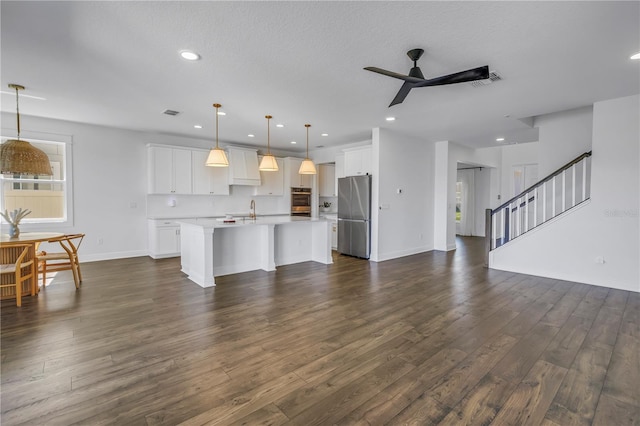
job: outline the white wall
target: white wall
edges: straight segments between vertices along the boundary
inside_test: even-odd
[[[539,128],[539,177],[541,178],[548,175],[580,155],[591,150],[592,140],[593,107],[589,106],[581,108],[539,116],[534,119],[534,126]]]
[[[372,260],[381,261],[426,251],[432,250],[434,238],[433,233],[433,184],[434,144],[406,137],[387,129],[382,128],[373,130],[372,156],[374,165],[372,207],[374,220],[372,224],[376,229],[372,231]]]
[[[517,194],[513,194],[513,177],[512,172],[513,166],[529,164],[539,164],[541,155],[540,142],[509,145],[501,147],[502,155],[500,169],[500,185],[499,192],[501,196],[499,201],[495,207],[504,203]],[[538,171],[538,179],[545,177],[548,173],[541,172],[539,166]],[[561,164],[560,166],[565,164],[575,157],[572,157]]]
[[[640,174],[640,132],[638,124],[640,113],[640,97],[636,95],[597,103],[593,106],[593,124],[588,124],[592,137],[592,173],[591,200],[577,209],[532,231],[504,246],[491,252],[489,265],[493,268],[640,292],[640,213]],[[552,146],[560,142],[543,140],[543,136],[565,134],[567,140],[581,140],[586,130],[575,128],[575,115],[559,113],[557,117],[548,117],[554,132],[546,132],[541,122],[541,146]],[[567,118],[567,127],[562,129],[562,117]],[[555,153],[551,158],[549,164],[555,159]],[[605,263],[596,262],[600,257]]]

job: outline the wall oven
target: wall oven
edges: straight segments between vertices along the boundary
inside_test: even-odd
[[[305,188],[291,187],[291,216],[298,216],[311,217],[311,188]]]

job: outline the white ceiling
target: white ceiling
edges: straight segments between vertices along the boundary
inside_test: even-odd
[[[227,115],[220,118],[220,140],[226,142],[263,146],[266,142],[266,114],[272,114],[271,146],[282,149],[304,148],[305,123],[311,123],[310,147],[327,146],[370,139],[372,127],[386,127],[427,141],[448,140],[475,147],[495,145],[499,135],[511,143],[537,140],[537,130],[525,125],[530,117],[591,104],[595,101],[637,94],[640,86],[640,61],[631,61],[628,56],[640,51],[640,2],[233,2],[15,2],[1,1],[1,84],[4,92],[9,82],[27,86],[26,95],[45,97],[46,101],[21,98],[22,114],[213,140],[214,102],[221,103]],[[361,69],[371,65],[406,74],[412,65],[405,53],[412,48],[426,49],[419,63],[426,79],[487,64],[502,75],[503,80],[480,88],[464,84],[414,89],[402,104],[387,108],[402,82]],[[191,49],[201,54],[202,60],[188,63],[177,55],[181,49]],[[2,111],[15,112],[14,96],[2,94]],[[166,108],[182,112],[174,118],[160,113]],[[390,114],[398,119],[391,123],[384,121]],[[28,117],[24,118],[22,126],[28,130]],[[277,130],[275,123],[287,126]]]

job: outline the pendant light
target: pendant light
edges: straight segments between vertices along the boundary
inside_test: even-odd
[[[49,159],[46,153],[30,144],[29,142],[20,140],[20,119],[18,98],[19,100],[18,90],[24,90],[23,86],[15,84],[9,84],[9,88],[16,90],[17,139],[8,140],[0,146],[0,166],[2,174],[30,175],[52,175],[52,171]]]
[[[268,137],[267,142],[268,140],[267,153],[263,157],[260,164],[259,169],[261,171],[279,171],[278,165],[276,159],[270,152],[270,119],[273,117],[270,115],[266,115],[265,118],[267,119],[268,127]]]
[[[215,167],[228,167],[229,163],[224,150],[218,147],[218,110],[221,106],[221,104],[216,103],[212,105],[216,110],[216,146],[210,150],[210,152],[206,161],[206,166]]]
[[[308,151],[309,139],[309,130],[310,124],[305,124],[307,136],[306,134],[306,157],[301,164],[299,170],[299,174],[308,175],[316,175],[316,168],[313,162],[309,157]]]

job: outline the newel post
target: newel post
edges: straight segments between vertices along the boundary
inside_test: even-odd
[[[491,241],[493,233],[492,224],[492,209],[486,209],[485,212],[485,257],[484,266],[487,267],[489,266],[489,253],[491,250],[492,244],[491,246]]]

